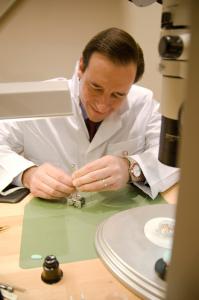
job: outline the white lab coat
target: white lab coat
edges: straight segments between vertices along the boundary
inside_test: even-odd
[[[142,190],[153,198],[157,196],[158,192],[164,191],[175,183],[178,179],[179,171],[175,168],[168,167],[159,162],[157,158],[158,154],[158,150],[160,126],[160,115],[158,112],[159,104],[153,98],[152,91],[136,85],[132,86],[126,100],[118,111],[114,112],[102,122],[98,130],[91,143],[89,141],[89,135],[83,118],[81,109],[79,105],[79,82],[76,73],[72,79],[68,81],[72,97],[74,115],[66,117],[59,117],[40,119],[7,120],[0,122],[0,192],[18,175],[26,169],[35,164],[39,165],[45,162],[49,162],[56,166],[61,168],[70,173],[72,172],[72,164],[76,164],[79,168],[92,161],[108,154],[121,156],[126,152],[134,158],[140,165],[148,183],[149,187],[143,184],[137,184]]]

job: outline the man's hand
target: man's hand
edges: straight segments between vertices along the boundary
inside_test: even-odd
[[[28,188],[34,196],[39,197],[46,199],[57,199],[65,197],[72,193],[75,189],[72,183],[72,178],[62,170],[48,163],[45,163],[40,166],[35,166],[25,170],[22,176],[22,182],[24,186]]]
[[[88,164],[82,168],[74,172],[72,176],[73,181],[72,182],[75,187],[80,191],[84,191],[89,192],[94,191],[117,190],[125,186],[129,179],[128,164],[127,160],[120,157],[107,155],[103,157]]]

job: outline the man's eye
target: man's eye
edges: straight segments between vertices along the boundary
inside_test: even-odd
[[[125,95],[116,93],[112,94],[112,97],[115,99],[121,99],[125,97]]]
[[[90,83],[90,87],[95,90],[102,90],[102,88],[94,84]]]

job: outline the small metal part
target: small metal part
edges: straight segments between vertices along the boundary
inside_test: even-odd
[[[74,201],[74,207],[78,208],[82,208],[85,204],[85,198],[84,197],[80,197],[79,199]]]
[[[10,292],[14,292],[12,291],[16,290],[20,292],[25,292],[25,289],[17,286],[13,286],[3,283],[0,282],[0,289],[5,290]]]
[[[74,203],[74,207],[79,208],[81,208],[82,207],[81,202],[82,201],[76,200]]]
[[[80,196],[79,194],[76,198],[74,197],[68,198],[67,202],[69,206],[73,206],[77,208],[82,208],[85,204],[85,198]]]
[[[59,263],[57,259],[54,255],[50,255],[46,257],[43,264],[43,271],[41,275],[41,278],[45,283],[52,284],[57,282],[60,281],[63,275],[63,273],[61,269],[59,267]]]
[[[7,291],[12,292],[14,291],[14,288],[12,286],[2,283],[0,283],[0,289],[7,290]]]
[[[74,198],[71,196],[70,195],[67,199],[67,203],[69,206],[73,206],[74,204]]]
[[[71,195],[72,198],[76,199],[80,197],[81,197],[77,189],[76,189],[74,193],[72,194]],[[72,167],[71,165],[73,172],[77,170],[78,169],[77,164],[72,164]]]
[[[69,206],[73,206],[77,208],[82,208],[85,204],[85,198],[81,196],[81,195],[78,190],[77,188],[67,199],[67,203]],[[72,164],[72,168],[73,172],[77,170],[78,168],[76,164]]]
[[[31,259],[36,260],[41,260],[42,259],[42,255],[38,254],[33,254],[32,256],[31,254]]]

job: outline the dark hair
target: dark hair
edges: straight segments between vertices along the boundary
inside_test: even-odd
[[[116,64],[126,65],[133,62],[137,65],[137,70],[135,80],[136,83],[140,79],[144,72],[144,59],[142,50],[133,38],[133,37],[123,30],[116,28],[110,28],[100,32],[96,35],[88,42],[83,51],[83,57],[84,71],[88,67],[89,61],[93,53],[96,52],[100,53],[108,58]]]

